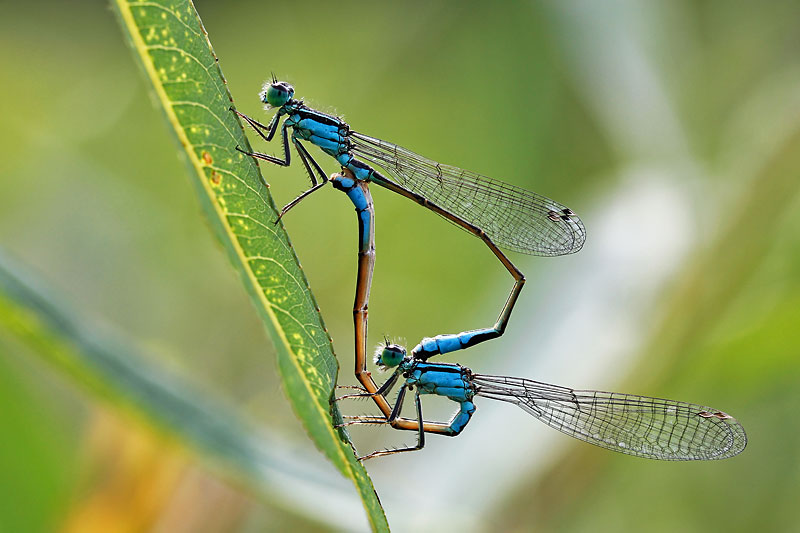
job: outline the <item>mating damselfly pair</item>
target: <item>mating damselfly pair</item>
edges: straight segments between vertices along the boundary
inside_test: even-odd
[[[554,256],[577,252],[587,237],[583,223],[571,209],[530,191],[426,158],[394,144],[356,132],[340,118],[312,109],[294,98],[294,87],[273,77],[259,96],[266,107],[278,109],[267,126],[236,111],[267,143],[272,140],[283,116],[281,131],[284,158],[239,149],[243,154],[283,166],[290,165],[290,140],[309,175],[313,186],[283,208],[278,218],[329,181],[348,196],[357,209],[359,228],[359,263],[354,314],[356,345],[355,374],[363,388],[362,392],[338,398],[372,397],[383,416],[350,416],[345,424],[389,424],[395,428],[417,431],[418,445],[398,450],[380,450],[361,459],[423,448],[425,432],[456,436],[465,428],[475,410],[474,397],[486,397],[513,403],[550,426],[576,438],[612,450],[648,458],[671,460],[721,459],[738,454],[746,445],[746,434],[737,420],[721,411],[700,405],[634,395],[572,389],[519,378],[481,375],[457,364],[426,362],[432,356],[463,349],[502,335],[526,278],[499,248],[535,255]],[[374,266],[374,210],[368,185],[373,182],[420,204],[481,239],[514,278],[514,285],[493,327],[423,339],[408,355],[403,347],[388,342],[378,350],[375,362],[382,368],[396,368],[387,381],[378,388],[367,368],[367,307]],[[459,410],[448,423],[424,421],[420,394],[441,395],[459,404]],[[343,171],[329,179],[302,142],[313,144],[338,162]],[[406,391],[415,391],[416,417],[399,417]],[[404,381],[393,404],[385,396],[402,377]]]

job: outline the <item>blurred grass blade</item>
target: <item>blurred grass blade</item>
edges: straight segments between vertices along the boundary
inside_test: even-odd
[[[200,457],[227,476],[250,487],[259,495],[294,512],[301,512],[312,519],[328,521],[349,529],[360,524],[350,516],[340,516],[344,511],[359,512],[357,500],[348,496],[343,480],[318,467],[325,464],[319,457],[309,458],[277,438],[257,429],[231,407],[211,396],[208,391],[169,371],[141,353],[124,340],[93,323],[91,328],[49,291],[45,290],[11,262],[0,248],[0,348],[5,352],[19,352],[20,348],[31,350],[88,391],[160,431],[176,437],[182,445],[198,453]],[[316,498],[292,498],[297,493]]]
[[[207,217],[248,291],[276,346],[283,385],[293,407],[312,439],[341,472],[353,480],[363,500],[373,529],[387,529],[385,516],[366,472],[356,460],[350,446],[333,428],[330,400],[338,371],[330,340],[317,307],[282,224],[273,224],[277,217],[275,206],[253,160],[237,152],[235,146],[250,148],[240,124],[229,110],[232,101],[206,33],[190,1],[132,2],[116,0],[114,4],[122,25],[152,87],[156,99],[186,154],[192,179]]]

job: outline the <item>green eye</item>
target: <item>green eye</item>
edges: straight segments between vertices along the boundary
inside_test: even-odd
[[[266,103],[274,107],[280,107],[287,103],[292,97],[294,93],[292,86],[284,82],[276,82],[270,84],[265,91],[261,93],[261,99],[263,103]]]
[[[401,346],[394,344],[389,344],[384,347],[377,358],[376,363],[390,367],[398,366],[403,360],[406,354],[405,349]]]

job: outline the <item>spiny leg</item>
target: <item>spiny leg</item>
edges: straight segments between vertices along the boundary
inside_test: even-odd
[[[283,207],[280,212],[278,218],[274,221],[276,223],[291,209],[312,193],[318,190],[326,184],[329,180],[320,166],[308,152],[302,144],[293,137],[292,139],[299,156],[305,167],[312,181],[312,187],[302,193],[292,201]],[[311,165],[322,178],[321,182],[317,183]]]
[[[250,152],[243,150],[237,146],[235,149],[244,154],[255,158],[264,160],[282,166],[290,166],[290,161],[289,138],[288,136],[286,123],[284,123],[281,130],[281,134],[283,141],[284,159],[281,159],[275,156],[258,152]]]
[[[293,133],[292,140],[299,155],[308,173],[313,186],[317,184],[314,173],[309,163],[313,164],[314,169],[321,180],[323,182],[327,181],[328,179],[321,167],[302,144],[295,138]]]
[[[347,426],[361,424],[384,425],[388,423],[387,419],[385,417],[365,415],[343,415],[342,418],[347,421],[340,424],[335,425],[334,428],[339,428]]]
[[[311,194],[315,192],[324,186],[327,182],[327,180],[320,183],[314,185],[314,186],[300,194],[299,196],[283,207],[274,223],[277,224],[284,215],[292,208],[298,204],[304,199]]]
[[[247,122],[259,136],[267,142],[271,141],[277,129],[279,114],[275,114],[268,125],[264,125],[252,118],[240,112],[231,106],[229,109]],[[261,131],[263,130],[267,131],[266,135]]]
[[[367,392],[356,394],[350,394],[339,397],[334,400],[338,402],[343,399],[356,398],[365,398],[379,396],[384,396],[389,393],[397,381],[399,377],[401,369],[398,368],[374,393]],[[384,420],[388,420],[385,417]]]
[[[298,153],[312,181],[312,188],[304,192],[291,202],[283,207],[274,223],[276,223],[293,207],[305,198],[326,184],[328,180],[320,166],[310,155],[304,147],[292,136],[292,139],[298,151]],[[265,160],[281,166],[289,166],[291,161],[289,142],[289,138],[285,122],[281,130],[281,135],[283,140],[284,160],[271,155],[257,152],[248,152],[241,149],[237,146],[236,149],[246,155],[259,159]],[[322,178],[322,183],[317,183],[312,169],[309,160]],[[262,127],[266,127],[261,124],[245,116],[245,120],[252,121]],[[267,140],[270,138],[265,137],[260,132],[258,133]],[[275,119],[273,124],[278,125]],[[276,128],[273,126],[272,131]],[[258,130],[254,125],[254,129]],[[268,137],[272,137],[271,133]]]
[[[402,408],[403,403],[408,384],[404,383],[400,389],[396,400],[388,417],[378,417],[358,415],[354,416],[343,416],[349,421],[337,425],[336,428],[358,424],[389,424],[397,418]],[[378,395],[377,391],[376,393],[363,395],[348,395],[343,397],[337,398],[337,401],[344,398],[361,397],[370,397]],[[391,377],[382,387],[386,386],[391,381]],[[392,376],[397,375],[397,372]]]
[[[336,389],[341,389],[356,390],[361,392],[359,393],[365,393],[369,394],[367,390],[362,386],[344,385],[338,385],[337,384]],[[338,400],[342,399],[340,396],[339,398],[335,398],[334,401],[338,401]]]
[[[422,412],[420,394],[418,388],[415,392],[415,400],[417,417],[416,418],[418,426],[417,437],[417,445],[395,449],[386,449],[376,451],[358,458],[361,461],[377,457],[406,452],[421,450],[425,444],[425,435]],[[408,384],[404,384],[400,390],[397,401],[390,417],[386,422],[391,423],[398,419]]]

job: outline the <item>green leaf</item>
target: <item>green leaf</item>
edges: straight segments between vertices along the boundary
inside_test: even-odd
[[[352,448],[334,428],[334,417],[339,419],[338,410],[330,404],[338,370],[330,339],[306,279],[282,225],[273,223],[277,217],[275,205],[254,161],[235,150],[236,146],[250,148],[240,123],[230,110],[232,100],[204,28],[191,2],[178,0],[131,2],[116,0],[114,4],[122,25],[152,87],[157,104],[163,111],[186,155],[192,180],[210,224],[240,276],[276,346],[279,368],[285,390],[295,411],[315,443],[344,475],[352,479],[363,501],[373,529],[388,529],[385,516],[368,475],[353,453]]]

